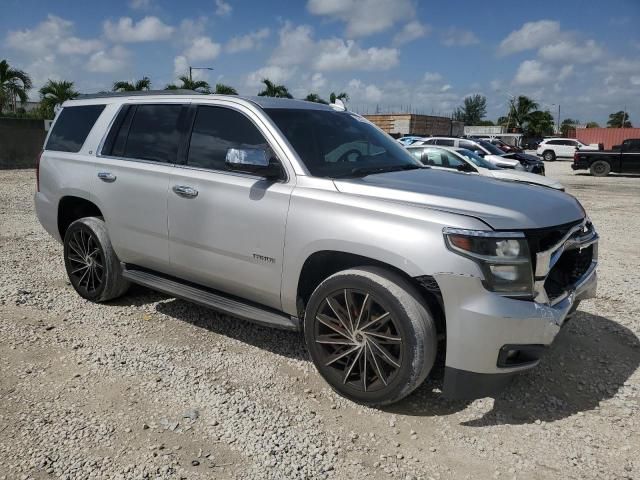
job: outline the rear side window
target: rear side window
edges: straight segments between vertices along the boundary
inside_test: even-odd
[[[437,145],[448,146],[454,146],[454,140],[450,139],[440,139],[436,140],[436,142]]]
[[[226,170],[226,159],[227,151],[231,148],[267,148],[267,142],[257,128],[249,119],[239,112],[223,107],[199,106],[197,112],[191,137],[187,163],[192,166],[217,170]]]
[[[105,107],[105,105],[87,105],[85,106],[65,107],[60,113],[52,130],[44,150],[60,151],[63,152],[79,152],[93,126]]]
[[[164,104],[160,105],[150,104],[141,104],[136,106],[124,145],[122,156],[126,158],[133,158],[168,163],[176,163],[180,140],[180,131],[179,126],[183,106],[178,104]],[[122,148],[122,144],[117,146]]]

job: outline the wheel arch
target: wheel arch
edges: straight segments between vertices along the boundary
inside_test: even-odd
[[[102,210],[93,202],[83,197],[75,195],[66,195],[61,197],[58,203],[57,222],[58,230],[61,239],[64,239],[65,233],[71,223],[80,218],[93,216],[98,217],[103,217]]]

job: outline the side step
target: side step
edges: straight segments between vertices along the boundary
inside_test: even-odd
[[[200,286],[188,283],[144,270],[134,268],[130,266],[123,266],[123,277],[132,282],[169,295],[173,296],[247,320],[266,326],[282,329],[300,331],[300,323],[298,319],[272,309],[236,299]]]

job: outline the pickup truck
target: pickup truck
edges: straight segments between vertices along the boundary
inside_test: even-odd
[[[52,126],[38,163],[35,202],[38,217],[45,230],[58,240],[71,286],[88,301],[105,302],[124,295],[131,282],[229,314],[232,318],[300,332],[320,375],[340,394],[369,406],[397,402],[419,386],[438,362],[444,363],[443,394],[452,398],[476,398],[493,394],[517,373],[534,368],[580,301],[595,296],[597,280],[598,234],[580,203],[573,197],[555,189],[425,167],[403,147],[364,118],[341,107],[287,99],[161,91],[87,96],[64,103]],[[294,336],[282,336],[280,341],[294,341]]]
[[[592,151],[587,151],[579,150],[575,152],[572,167],[573,170],[590,170],[591,175],[600,177],[607,176],[610,172],[619,173],[640,173],[640,139],[627,139],[621,145],[615,146],[612,150]]]

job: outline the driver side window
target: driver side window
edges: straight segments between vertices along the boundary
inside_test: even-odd
[[[223,107],[200,105],[197,110],[190,141],[187,165],[215,170],[228,170],[225,160],[229,149],[269,149],[267,141],[252,122],[242,113]]]

